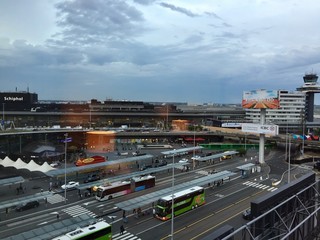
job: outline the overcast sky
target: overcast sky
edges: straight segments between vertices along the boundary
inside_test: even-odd
[[[260,89],[275,90],[294,90],[303,84],[303,74],[312,72],[320,74],[320,1],[310,0],[169,0],[76,0],[69,1],[47,0],[1,0],[0,5],[0,71],[1,91],[24,91],[37,92],[40,100],[89,100],[94,98],[102,101],[108,99],[142,101],[204,103],[241,103],[243,91]]]

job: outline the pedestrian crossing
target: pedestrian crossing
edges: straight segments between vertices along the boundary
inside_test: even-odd
[[[48,197],[47,199],[48,203],[53,204],[61,202],[64,202],[65,200],[65,198],[59,194],[55,194],[53,195]]]
[[[244,182],[243,185],[244,185],[257,188],[264,190],[266,190],[272,192],[278,189],[279,188],[273,187],[272,187],[262,184],[254,182],[248,181],[246,182]]]
[[[123,234],[119,233],[115,234],[112,235],[112,240],[125,240],[123,239],[128,240],[141,240],[141,239],[134,235],[126,231],[124,231]]]
[[[86,214],[92,217],[94,217],[98,216],[94,213],[83,207],[79,205],[75,205],[77,206],[73,206],[62,210],[64,212],[72,216],[72,217],[76,217],[81,215]]]

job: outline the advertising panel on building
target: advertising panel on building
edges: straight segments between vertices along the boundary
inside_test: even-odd
[[[265,125],[257,124],[243,123],[242,126],[242,132],[254,133],[259,134],[265,134],[274,136],[279,134],[279,129],[278,125]]]
[[[280,106],[279,102],[278,91],[276,90],[254,90],[250,91],[243,91],[242,107],[248,109],[252,108],[257,109],[278,109]]]

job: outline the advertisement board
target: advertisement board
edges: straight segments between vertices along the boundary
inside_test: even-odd
[[[279,129],[278,125],[265,125],[257,124],[243,123],[242,126],[242,132],[252,133],[261,134],[265,134],[274,136],[279,134]]]
[[[278,91],[276,90],[255,90],[251,91],[243,91],[242,107],[248,109],[277,109],[280,107],[279,100]]]

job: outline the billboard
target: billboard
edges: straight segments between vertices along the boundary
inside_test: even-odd
[[[242,126],[242,132],[254,133],[261,134],[265,134],[274,136],[279,134],[279,129],[278,125],[265,125],[257,124],[243,123]]]
[[[248,109],[276,109],[280,108],[278,92],[277,90],[255,90],[251,91],[243,91],[242,107]]]

